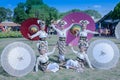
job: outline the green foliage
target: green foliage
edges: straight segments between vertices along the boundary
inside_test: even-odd
[[[79,9],[73,9],[67,12],[63,13],[62,12],[59,16],[59,18],[61,18],[68,14],[72,12],[84,12],[89,15],[92,16],[94,16],[94,18],[101,18],[102,17],[100,13],[98,11],[94,10],[88,10],[82,11]]]
[[[114,9],[111,15],[112,18],[115,19],[120,19],[120,2],[119,2]]]
[[[36,17],[37,18],[41,19],[45,21],[47,25],[49,25],[51,20],[53,19],[55,20],[59,18],[62,18],[66,15],[72,12],[80,12],[82,11],[78,9],[73,9],[67,12],[63,13],[59,13],[57,9],[53,7],[49,7],[49,6],[43,3],[43,0],[26,0],[26,2],[24,3],[19,3],[18,5],[14,10],[14,21],[20,23],[22,23],[25,19],[30,18]],[[97,11],[93,10],[86,10],[81,12],[83,12],[84,12],[90,15],[90,16],[94,16],[94,18],[101,18],[101,16]]]
[[[91,16],[92,16],[97,19],[97,18],[101,18],[102,16],[101,15],[98,11],[94,10],[85,10],[84,12]]]
[[[23,3],[19,3],[18,5],[14,10],[14,17],[13,15],[14,19],[14,22],[21,23],[26,19],[27,19],[27,14],[25,12],[25,4]]]
[[[0,32],[0,38],[17,38],[22,37],[21,33],[17,31],[10,31],[8,32]]]
[[[22,23],[25,19],[30,18],[31,18],[35,17],[46,21],[46,24],[49,25],[51,20],[53,19],[57,19],[58,17],[58,12],[56,8],[50,7],[42,2],[44,1],[42,0],[27,0],[26,3],[19,3],[18,5],[14,10],[14,20],[15,22]]]
[[[12,20],[12,14],[13,12],[8,8],[7,7],[6,12],[7,12],[6,17],[7,20]]]
[[[43,3],[43,1],[41,0],[26,0],[26,4],[25,2],[26,8],[26,13],[29,14],[32,7],[32,5],[42,5]]]
[[[0,7],[0,22],[4,21],[6,19],[12,19],[12,11],[10,9],[2,7]]]
[[[81,10],[77,9],[73,9],[64,13],[60,13],[59,16],[59,18],[62,18],[66,15],[73,12],[81,12]]]

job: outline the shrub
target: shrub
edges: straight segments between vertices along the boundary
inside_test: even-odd
[[[0,38],[18,38],[22,37],[21,33],[18,31],[9,31],[7,32],[0,32]]]

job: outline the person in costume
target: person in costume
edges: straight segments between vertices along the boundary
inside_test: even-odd
[[[94,69],[92,66],[87,54],[86,55],[86,50],[84,49],[86,49],[84,45],[82,45],[79,49],[81,50],[79,51],[74,50],[74,48],[72,46],[71,48],[74,53],[77,57],[77,60],[80,64],[83,69],[84,67],[84,63],[87,62],[88,66],[92,69]]]
[[[50,63],[49,60],[49,56],[55,52],[56,46],[54,46],[53,50],[50,52],[48,52],[44,49],[40,49],[40,54],[38,58],[37,59],[35,67],[35,68],[36,73],[38,70],[38,66],[40,66],[41,70],[44,72],[52,71],[55,72],[59,70],[59,65],[56,63]]]
[[[89,21],[87,20],[82,20],[79,22],[82,27],[82,30],[76,32],[76,36],[80,36],[79,44],[78,45],[79,47],[84,44],[86,47],[87,49],[88,47],[89,46],[87,37],[88,33],[93,34],[99,34],[99,33],[94,31],[88,30],[86,29],[88,24],[89,24]]]
[[[65,49],[66,43],[65,42],[67,34],[67,31],[72,27],[69,27],[65,29],[64,26],[64,25],[68,24],[63,20],[59,20],[58,22],[56,21],[51,21],[51,25],[53,28],[54,29],[57,31],[59,38],[59,40],[57,42],[59,53],[59,62],[61,63],[65,61],[65,56],[64,55],[66,51]],[[61,29],[56,28],[56,26],[60,26]]]
[[[42,30],[40,30],[34,34],[32,35],[28,34],[28,36],[31,40],[32,39],[38,36],[39,36],[40,39],[38,43],[37,44],[37,48],[40,49],[44,48],[44,49],[48,50],[48,41],[47,43],[46,39],[48,36],[48,35],[45,30],[45,22],[41,20],[39,20],[36,22],[40,25],[41,29]]]

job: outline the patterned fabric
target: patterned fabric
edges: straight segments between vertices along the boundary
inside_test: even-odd
[[[79,48],[82,46],[86,47],[87,49],[89,45],[88,42],[87,37],[80,37],[80,39],[78,45]]]
[[[66,45],[65,41],[60,41],[60,39],[57,43],[59,51],[59,54],[65,54],[65,45]]]
[[[42,38],[39,39],[42,41],[46,41],[46,37]]]
[[[80,36],[80,40],[82,40],[86,41],[87,39],[87,37]]]
[[[65,37],[59,37],[59,41],[65,41]]]
[[[42,71],[45,71],[46,70],[48,65],[50,62],[48,61],[45,63],[41,63],[40,61],[40,67]]]

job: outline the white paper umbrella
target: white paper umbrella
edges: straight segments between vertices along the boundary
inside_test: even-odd
[[[96,40],[90,44],[89,49],[88,47],[87,53],[92,65],[97,68],[100,69],[109,69],[115,67],[119,59],[119,50],[117,46],[115,45],[117,44],[113,44],[115,43],[109,40],[102,39],[100,40]]]
[[[116,27],[115,30],[115,35],[117,39],[120,39],[120,22],[119,22]]]
[[[32,48],[26,44],[21,42],[16,42],[12,43],[5,47],[1,55],[1,64],[4,70],[9,74],[13,76],[15,76],[20,77],[25,75],[32,71],[34,67],[36,59],[34,52]]]

